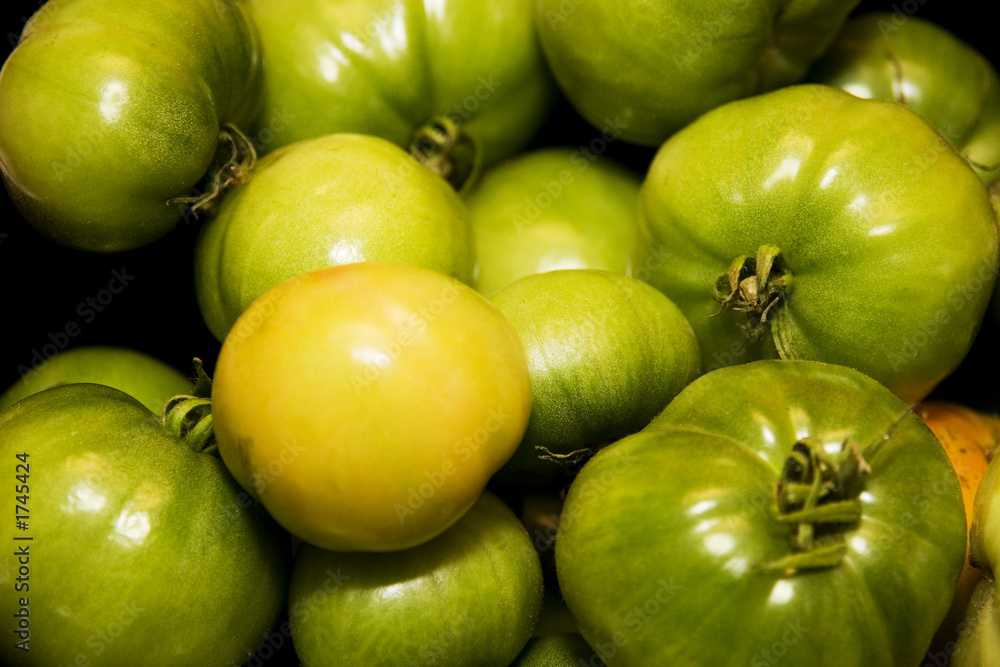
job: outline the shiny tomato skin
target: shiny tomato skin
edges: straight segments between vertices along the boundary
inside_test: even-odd
[[[12,518],[0,528],[0,536],[9,546],[0,557],[1,609],[8,618],[27,608],[29,651],[17,649],[13,637],[0,646],[0,659],[9,666],[26,667],[79,664],[116,667],[138,663],[182,667],[193,665],[227,667],[247,660],[276,625],[285,604],[290,568],[289,536],[235,483],[218,457],[193,451],[136,400],[108,386],[81,383],[53,387],[27,397],[0,413],[0,453],[23,494],[12,488],[0,501]],[[27,513],[26,528],[15,529],[14,512]]]
[[[459,281],[428,269],[399,264],[363,262],[313,271],[280,284],[260,297],[238,320],[224,341],[213,380],[213,417],[220,453],[232,473],[291,533],[321,548],[348,551],[391,551],[421,544],[446,530],[476,501],[492,474],[512,455],[525,429],[531,405],[530,380],[521,342],[505,317],[483,297]]]
[[[245,130],[256,111],[260,58],[255,35],[240,3],[229,0],[202,0],[180,3],[169,0],[55,0],[47,3],[27,22],[18,45],[0,70],[0,168],[11,198],[26,219],[47,236],[64,245],[97,252],[115,252],[144,245],[168,233],[186,212],[182,204],[168,205],[168,200],[189,195],[211,166],[224,125],[233,124]]]

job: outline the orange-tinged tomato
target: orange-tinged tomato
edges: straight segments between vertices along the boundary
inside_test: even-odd
[[[226,337],[216,367],[213,389],[213,419],[220,452],[231,472],[289,531],[315,546],[338,551],[390,551],[418,545],[445,531],[477,500],[490,477],[513,454],[526,427],[531,405],[530,381],[523,349],[514,329],[490,302],[459,281],[428,269],[398,264],[366,262],[313,271],[282,283],[260,297],[240,318]]]
[[[987,453],[992,452],[1000,439],[1000,419],[955,403],[933,400],[916,405],[914,411],[931,429],[942,444],[958,476],[960,482],[968,527],[972,525],[976,493],[988,467]],[[972,592],[982,577],[982,573],[970,564],[967,550],[966,560],[956,586],[955,596],[951,607],[938,632],[934,645],[952,640],[956,637]]]

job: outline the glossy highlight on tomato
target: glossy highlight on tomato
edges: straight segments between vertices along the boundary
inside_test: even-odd
[[[26,23],[19,44],[0,69],[0,171],[11,198],[24,217],[49,238],[71,247],[100,252],[115,252],[144,245],[168,233],[186,212],[183,203],[169,204],[173,200],[189,196],[211,166],[223,133],[232,138],[231,126],[245,129],[256,111],[260,61],[254,31],[236,0],[196,0],[180,3],[170,0],[49,0]]]
[[[139,663],[178,667],[203,666],[227,667],[244,662],[273,628],[284,608],[290,571],[288,535],[235,483],[218,457],[205,452],[123,392],[103,385],[81,383],[53,387],[28,396],[0,413],[0,453],[17,485],[0,498],[0,506],[11,518],[0,525],[0,537],[7,546],[0,557],[0,610],[7,619],[25,617],[27,650],[16,647],[13,635],[0,645],[0,660],[13,667],[46,667],[75,664],[112,667]],[[19,512],[24,520],[15,530],[14,515]]]
[[[904,666],[918,664],[951,601],[964,558],[966,529],[959,483],[945,453],[931,431],[896,396],[870,378],[846,367],[810,361],[766,360],[715,370],[694,381],[643,431],[603,449],[586,464],[569,489],[556,542],[556,564],[561,590],[587,641],[610,666],[634,664],[728,666],[764,664],[780,650],[788,664],[824,667]]]
[[[640,194],[640,241],[635,264],[661,248],[671,254],[648,278],[680,307],[697,332],[705,370],[762,358],[811,359],[850,366],[872,376],[910,404],[923,398],[964,359],[981,324],[996,281],[998,262],[998,228],[990,197],[973,169],[924,118],[897,102],[859,98],[833,86],[800,84],[724,105],[709,112],[665,142],[650,167]]]
[[[512,455],[525,431],[531,406],[531,385],[523,348],[514,328],[489,301],[456,279],[428,269],[401,264],[362,262],[312,271],[279,284],[257,299],[230,330],[216,364],[212,394],[214,428],[222,458],[236,479],[290,532],[321,548],[344,551],[392,551],[422,544],[447,529],[476,501],[491,476]]]

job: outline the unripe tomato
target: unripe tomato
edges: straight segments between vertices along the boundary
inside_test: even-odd
[[[241,316],[227,336],[217,362],[213,386],[214,427],[222,457],[238,481],[260,499],[273,516],[292,533],[323,549],[387,551],[418,545],[445,531],[476,501],[490,477],[512,455],[525,430],[531,405],[531,388],[524,352],[513,328],[489,301],[461,282],[431,270],[400,264],[364,262],[313,271],[280,284],[264,294]]]

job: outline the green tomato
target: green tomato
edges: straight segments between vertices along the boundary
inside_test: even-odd
[[[586,642],[581,635],[574,633],[566,633],[537,637],[533,638],[510,667],[603,667],[604,663],[594,651]]]
[[[998,266],[998,227],[987,192],[967,162],[918,114],[895,102],[861,99],[828,85],[798,85],[725,105],[708,113],[664,143],[651,165],[640,195],[640,237],[637,265],[644,256],[664,255],[648,278],[680,307],[696,331],[706,370],[761,358],[812,359],[851,366],[877,379],[910,404],[921,399],[962,361],[977,332],[993,290]]]
[[[945,452],[929,428],[896,397],[872,379],[850,368],[810,361],[767,360],[711,371],[689,385],[646,430],[603,449],[586,464],[569,489],[556,543],[556,564],[561,590],[586,640],[609,665],[763,666],[775,663],[821,667],[900,667],[918,664],[949,606],[965,556],[966,527],[960,484]]]
[[[625,274],[629,272],[630,254],[637,228],[636,215],[640,177],[630,170],[609,159],[591,161],[580,152],[565,148],[548,148],[522,154],[487,170],[465,198],[476,243],[478,268],[476,288],[488,297],[523,276],[560,269],[602,269]]]
[[[624,140],[653,147],[706,111],[724,103],[798,82],[804,77],[810,64],[826,50],[858,0],[715,0],[696,2],[677,0],[652,2],[648,0],[536,0],[536,21],[545,56],[563,93],[586,120],[598,128],[619,128]]]
[[[561,465],[551,459],[601,447],[645,427],[698,373],[701,353],[693,330],[677,306],[656,289],[636,279],[611,272],[588,269],[554,271],[528,276],[501,290],[491,301],[513,325],[525,348],[532,385],[531,414],[523,440],[500,474],[507,480],[531,485],[560,471]]]
[[[890,13],[874,12],[857,17],[848,22],[828,52],[815,64],[808,77],[812,81],[837,86],[860,97],[895,100],[905,104],[931,122],[974,167],[985,185],[1000,179],[1000,78],[994,66],[980,53],[940,26],[913,15],[899,24]]]
[[[0,413],[0,456],[12,484],[0,503],[9,518],[0,529],[0,537],[6,546],[0,560],[0,612],[18,632],[0,645],[0,660],[13,667],[65,665],[120,666],[135,665],[228,667],[248,659],[280,617],[287,592],[289,564],[287,535],[237,486],[218,457],[197,452],[196,442],[183,440],[135,400],[115,389],[97,384],[72,384],[41,390]]]
[[[1000,664],[1000,597],[997,592],[995,579],[985,577],[977,585],[969,602],[958,640],[951,648],[950,662],[944,663],[954,667],[977,667]],[[946,654],[942,659],[950,657]]]
[[[193,384],[190,379],[172,367],[155,358],[140,352],[126,348],[105,346],[90,346],[67,350],[49,359],[25,375],[0,396],[0,410],[28,396],[53,386],[74,383],[96,383],[116,388],[135,398],[153,413],[158,414],[169,399],[175,396],[193,393]]]
[[[425,139],[455,143],[458,129],[478,147],[483,163],[490,164],[517,151],[530,141],[548,113],[554,90],[534,31],[530,0],[443,0],[431,4],[414,0],[301,0],[291,4],[278,0],[248,0],[248,9],[258,28],[266,60],[262,109],[256,132],[268,150],[307,138],[330,133],[355,132],[380,136],[401,146],[408,146],[419,128],[435,119],[442,119],[446,136]],[[445,154],[454,147],[440,145]],[[437,171],[449,177],[447,167]]]
[[[203,228],[196,245],[195,274],[198,303],[209,329],[221,341],[238,317],[255,299],[280,282],[315,269],[364,261],[396,262],[429,268],[471,284],[473,279],[474,255],[467,211],[455,191],[394,144],[374,136],[341,134],[317,137],[288,146],[266,156],[255,166],[250,182],[227,192],[217,216]]]
[[[289,594],[289,614],[293,641],[298,655],[306,667],[379,665],[386,667],[426,664],[459,667],[507,667],[529,640],[542,601],[542,574],[538,558],[526,531],[508,507],[487,491],[451,528],[430,542],[404,551],[376,554],[331,552],[304,544],[296,557]]]
[[[72,247],[105,252],[125,250],[151,242],[171,230],[185,210],[167,202],[188,195],[210,167],[225,127],[247,124],[256,112],[259,60],[254,35],[237,0],[50,0],[26,23],[21,40],[0,71],[0,167],[12,200],[28,221],[53,240]]]

